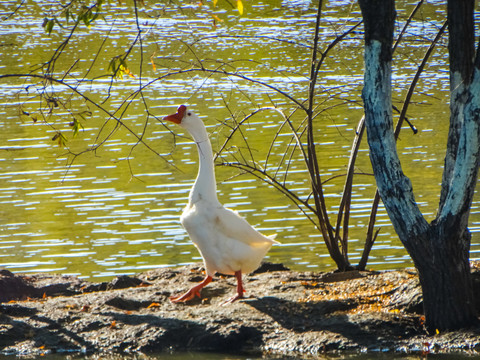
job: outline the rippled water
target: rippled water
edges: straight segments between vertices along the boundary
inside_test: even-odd
[[[133,49],[127,63],[135,77],[112,82],[107,78],[96,78],[105,73],[111,58],[123,53],[136,36],[136,24],[131,6],[119,6],[89,28],[81,27],[57,65],[56,71],[61,74],[70,69],[65,81],[75,87],[92,62],[92,53],[105,41],[94,69],[87,76],[97,80],[79,85],[77,89],[109,111],[124,110],[122,120],[127,127],[114,130],[116,124],[106,114],[71,93],[65,86],[53,85],[47,88],[73,111],[57,108],[52,115],[39,111],[47,105],[39,100],[40,87],[23,78],[1,81],[0,93],[0,267],[20,272],[56,272],[103,280],[118,274],[130,274],[151,268],[191,263],[202,260],[178,221],[196,174],[197,156],[195,145],[176,128],[157,121],[181,103],[187,103],[206,120],[214,150],[220,149],[229,133],[229,127],[256,108],[276,105],[288,114],[294,107],[279,91],[299,99],[305,99],[315,12],[309,2],[274,1],[249,3],[243,16],[226,9],[199,8],[193,5],[166,7],[155,5],[142,9],[139,22],[143,30],[143,58],[138,46]],[[343,41],[326,60],[319,81],[317,100],[325,109],[317,118],[317,145],[324,181],[327,199],[332,214],[337,210],[341,192],[346,166],[357,123],[362,115],[360,92],[362,83],[362,33],[356,32]],[[319,233],[305,217],[287,198],[251,176],[238,176],[238,170],[218,166],[217,176],[220,201],[238,211],[265,234],[276,233],[281,244],[270,251],[268,260],[283,263],[297,270],[334,268]],[[428,218],[432,220],[437,206],[448,121],[446,54],[443,42],[433,57],[415,96],[409,115],[419,130],[415,136],[405,127],[398,143],[406,174],[411,177],[419,204]],[[49,59],[53,50],[66,36],[57,29],[48,37],[40,26],[49,9],[38,0],[4,21],[0,29],[0,74],[29,72],[34,66]],[[251,118],[242,129],[252,148],[251,157],[265,166],[269,147],[274,151],[268,162],[271,171],[285,171],[284,153],[292,150],[290,132],[281,127],[282,119],[276,112],[265,110]],[[434,36],[442,21],[434,2],[428,5],[411,27],[404,44],[399,47],[394,78],[396,103],[402,100],[421,55],[429,44],[423,37]],[[375,189],[365,143],[357,163],[359,174],[355,178],[350,248],[350,258],[354,265],[360,258],[373,195]],[[382,229],[370,258],[369,267],[388,269],[410,266],[410,260],[396,236],[384,211],[380,209],[377,223]],[[338,34],[359,21],[358,9],[346,1],[341,8],[336,2],[327,5],[323,18],[328,25],[322,29],[322,49]],[[288,185],[302,197],[309,196],[309,180],[298,155],[289,165]],[[480,220],[477,197],[471,209],[472,258],[478,257]],[[237,136],[222,157],[227,162],[248,152],[242,139]],[[166,76],[171,72],[199,67],[198,58],[206,68],[221,68],[230,71],[230,75],[204,73],[198,71]],[[53,127],[65,133],[71,154],[51,140],[56,132]],[[75,139],[69,124],[74,116],[80,119],[83,127]],[[274,87],[277,91],[234,75],[241,74]],[[214,27],[210,13],[214,11],[225,21]],[[103,141],[103,145],[96,151],[73,156]],[[0,2],[2,14],[11,11],[11,2]],[[141,98],[128,96],[147,84]],[[410,11],[399,11],[399,27]],[[147,147],[137,144],[141,134]]]

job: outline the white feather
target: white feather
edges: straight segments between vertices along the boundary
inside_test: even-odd
[[[217,199],[213,159],[211,146],[206,129],[201,119],[187,109],[180,124],[184,128],[190,133],[196,142],[198,148],[200,165],[198,175],[189,197],[189,203],[184,210],[180,220],[186,230],[203,257],[207,274],[212,276],[217,272],[224,274],[233,274],[238,271],[245,273],[251,272],[257,268],[266,254],[273,244],[279,244],[274,240],[275,236],[265,236],[252,227],[247,221],[236,212],[224,207]]]

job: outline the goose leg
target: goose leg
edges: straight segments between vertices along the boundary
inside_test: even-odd
[[[185,293],[182,295],[177,296],[173,296],[169,298],[172,303],[186,302],[193,299],[196,296],[201,297],[200,292],[200,290],[212,281],[212,277],[208,275],[207,275],[203,281],[193,287]]]
[[[242,274],[240,270],[235,272],[235,276],[237,280],[237,294],[229,299],[223,303],[221,304],[224,305],[225,305],[233,302],[244,297],[244,293],[245,291],[243,287],[242,278]]]

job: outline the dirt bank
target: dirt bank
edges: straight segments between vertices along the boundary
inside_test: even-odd
[[[480,352],[480,328],[431,336],[425,334],[422,323],[420,290],[415,271],[328,273],[295,272],[285,269],[280,265],[267,264],[260,272],[245,277],[247,299],[225,306],[219,305],[235,292],[235,278],[219,277],[202,291],[203,298],[188,304],[171,304],[168,297],[188,289],[203,278],[201,265],[149,271],[134,277],[119,277],[108,283],[94,284],[76,278],[48,275],[14,275],[6,271],[0,272],[0,350],[4,354],[40,354],[64,351],[76,351],[85,353],[142,352],[189,350],[225,352],[263,352],[293,355],[298,354],[314,354],[341,350],[352,351],[391,351],[433,353],[458,351],[472,353]],[[474,279],[480,279],[479,272],[474,268]]]

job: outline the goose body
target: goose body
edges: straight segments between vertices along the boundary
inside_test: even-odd
[[[175,114],[163,118],[179,125],[190,133],[197,145],[199,157],[199,168],[197,177],[189,196],[189,201],[180,218],[182,224],[202,256],[206,271],[206,278],[183,295],[170,298],[171,302],[184,302],[192,299],[196,296],[200,296],[200,290],[211,281],[216,272],[228,275],[235,275],[237,279],[237,294],[229,301],[233,301],[243,297],[242,273],[250,273],[260,266],[261,261],[272,245],[278,243],[273,236],[265,236],[252,227],[247,221],[236,212],[223,206],[217,199],[213,156],[210,141],[203,121],[182,104]]]
[[[272,238],[266,237],[257,231],[243,218],[233,211],[218,204],[212,204],[207,201],[203,201],[186,207],[181,217],[181,222],[193,242],[199,250],[204,260],[207,274],[212,276],[217,272],[233,276],[239,269],[243,273],[249,273],[257,269],[261,261],[274,242]]]

